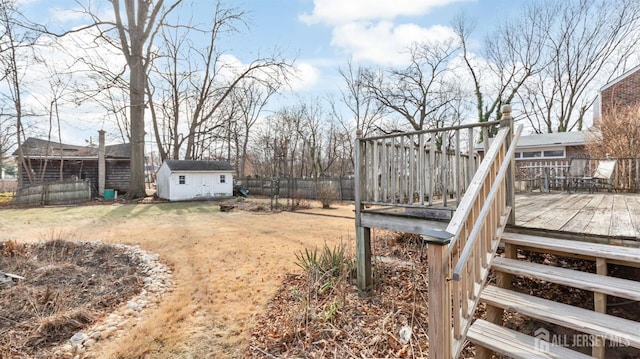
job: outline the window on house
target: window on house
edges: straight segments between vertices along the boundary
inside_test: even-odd
[[[179,184],[186,184],[186,176],[184,175],[180,175],[179,178]]]
[[[226,175],[220,175],[220,183],[226,183]]]
[[[564,151],[562,150],[549,150],[543,152],[543,157],[547,158],[552,157],[564,157]]]
[[[565,158],[565,148],[556,148],[552,149],[545,150],[545,149],[530,151],[515,152],[515,158],[520,160],[541,159],[552,159]]]
[[[542,155],[541,151],[524,151],[526,152],[522,152],[522,158],[537,158],[542,157]]]

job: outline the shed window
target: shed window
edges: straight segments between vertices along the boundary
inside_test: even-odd
[[[222,174],[221,176],[220,174],[220,183],[226,183],[226,175]]]
[[[184,175],[179,175],[179,184],[186,184],[186,176]]]

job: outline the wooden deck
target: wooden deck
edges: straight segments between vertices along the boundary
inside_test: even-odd
[[[523,227],[588,235],[602,235],[607,236],[640,239],[640,194],[598,192],[593,194],[585,193],[579,193],[553,192],[551,193],[539,193],[517,194],[515,211],[516,225]]]

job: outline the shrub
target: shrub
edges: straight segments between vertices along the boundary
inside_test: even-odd
[[[601,122],[598,126],[600,132],[593,132],[587,139],[587,146],[591,156],[597,158],[603,158],[608,155],[615,158],[635,158],[640,151],[640,105],[624,106],[614,108],[604,114]]]
[[[292,204],[294,210],[297,209],[306,209],[311,208],[311,206],[305,196],[305,192],[301,190],[297,190],[295,193]]]
[[[322,208],[327,209],[331,208],[331,205],[336,202],[339,198],[338,191],[335,185],[331,182],[321,182],[323,183],[318,183],[317,188],[317,192],[316,190],[318,200],[322,203]]]
[[[296,265],[305,271],[319,274],[320,276],[339,277],[344,273],[348,273],[354,263],[347,253],[346,249],[346,245],[342,243],[331,248],[325,244],[321,251],[316,247],[311,250],[307,248],[303,251],[296,252]]]

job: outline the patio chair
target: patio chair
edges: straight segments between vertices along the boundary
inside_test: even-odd
[[[569,168],[566,170],[564,178],[566,190],[570,193],[571,189],[572,185],[576,190],[578,186],[585,186],[585,181],[587,173],[587,167],[589,160],[588,158],[577,157],[571,158]]]
[[[617,159],[607,159],[603,160],[599,160],[597,167],[590,179],[592,185],[589,189],[593,188],[596,192],[598,189],[598,185],[606,185],[611,186],[617,193],[617,189],[611,180],[616,168],[617,163]]]

